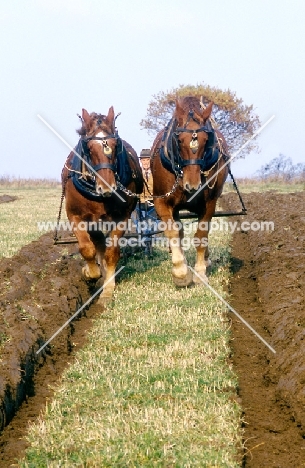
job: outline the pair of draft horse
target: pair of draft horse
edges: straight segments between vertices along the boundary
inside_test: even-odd
[[[206,108],[200,100],[194,97],[187,97],[176,100],[176,107],[169,123],[156,137],[151,150],[151,167],[153,175],[153,193],[155,208],[159,217],[167,226],[165,233],[169,240],[172,254],[172,272],[174,284],[181,287],[207,281],[205,268],[209,265],[207,243],[208,231],[206,227],[214,215],[217,200],[220,195],[228,173],[226,144],[220,132],[212,126],[210,118],[212,109],[212,102]],[[115,269],[120,256],[118,241],[125,232],[115,227],[106,237],[103,231],[78,229],[81,222],[96,223],[105,221],[117,223],[127,222],[136,204],[138,195],[143,191],[143,178],[137,155],[130,145],[119,137],[115,125],[115,114],[111,106],[107,116],[82,110],[82,128],[78,131],[80,138],[75,149],[68,157],[62,173],[63,190],[66,198],[66,208],[68,219],[73,225],[80,252],[86,262],[82,272],[86,280],[104,278],[104,287],[98,303],[102,305],[112,298],[115,285]],[[193,274],[188,268],[181,244],[183,233],[179,219],[179,212],[183,208],[198,214],[198,229],[195,235],[197,246],[197,256]]]

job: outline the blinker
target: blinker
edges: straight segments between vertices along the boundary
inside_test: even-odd
[[[190,147],[192,151],[193,155],[194,154],[197,152],[199,145],[197,137],[197,133],[195,131],[192,135],[192,139],[190,143]]]

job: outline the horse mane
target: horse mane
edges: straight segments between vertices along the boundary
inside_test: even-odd
[[[195,115],[199,118],[200,118],[202,114],[202,110],[200,105],[200,101],[197,97],[193,96],[185,96],[187,97],[182,97],[178,98],[179,105],[181,106],[186,115],[189,111],[193,111]]]
[[[197,97],[193,96],[188,96],[184,97],[180,97],[179,99],[179,103],[182,108],[186,111],[192,110],[195,111],[200,112],[201,108],[200,105],[200,101]]]
[[[82,125],[80,129],[76,130],[76,131],[80,136],[84,136],[89,133],[93,128],[94,127],[99,129],[107,133],[112,133],[112,130],[106,122],[106,116],[101,114],[98,114],[94,112],[93,111],[90,115],[91,120],[89,126],[86,125],[84,121],[82,121]],[[102,121],[100,122],[102,123],[97,124],[98,120]]]

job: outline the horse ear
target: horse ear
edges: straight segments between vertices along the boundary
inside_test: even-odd
[[[183,119],[184,114],[184,110],[182,106],[181,107],[180,102],[178,98],[176,98],[176,112],[175,110],[176,117],[178,121],[182,119]]]
[[[114,109],[112,105],[109,109],[108,114],[106,118],[106,121],[108,125],[112,127],[114,123],[115,114],[114,113]]]
[[[82,111],[82,118],[85,124],[88,125],[89,125],[90,121],[90,116],[86,109],[83,108]]]
[[[213,102],[210,102],[207,107],[203,110],[202,115],[203,120],[206,121],[211,115],[212,110],[213,106]]]

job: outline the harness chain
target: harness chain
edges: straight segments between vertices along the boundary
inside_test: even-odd
[[[63,202],[65,195],[65,187],[68,179],[65,181],[64,182],[62,188],[62,192],[61,197],[59,211],[57,219],[57,223],[55,228],[53,240],[55,245],[58,240],[58,228],[61,216],[62,210]]]
[[[86,171],[84,172],[78,171],[74,169],[70,168],[65,164],[64,166],[69,172],[73,172],[77,174],[79,174],[82,176],[79,178],[85,178],[83,177],[87,178],[88,177],[92,178],[96,177],[92,174]]]
[[[127,195],[130,196],[137,198],[139,197],[139,194],[137,194],[131,191],[121,184],[119,180],[116,181],[116,182],[119,189]],[[81,178],[85,177],[89,177],[93,178],[92,174],[91,174],[87,172],[84,173],[70,168],[65,164],[65,168],[69,170],[71,172],[73,172],[81,175]],[[132,177],[135,178],[136,178],[136,176],[133,171]]]
[[[219,163],[220,159],[223,155],[220,151],[219,153],[220,155],[217,160],[215,164],[207,171],[203,171],[202,174],[207,178],[210,172],[216,165],[217,163],[217,172],[215,176],[214,177],[215,179],[211,186],[208,183],[207,186],[210,190],[214,188],[218,179]]]
[[[117,180],[116,183],[117,183],[117,187],[124,193],[129,196],[136,198],[139,198],[139,194],[137,194],[128,189],[123,185],[121,184],[119,180]]]
[[[138,198],[139,198],[139,194],[133,192],[126,187],[118,180],[116,180],[117,186],[122,192],[131,197]],[[132,178],[135,179],[137,178],[137,175],[134,169],[132,169]],[[127,154],[129,158],[132,162],[133,160],[131,154],[128,150],[127,153]],[[144,180],[143,180],[144,182],[146,181]]]

